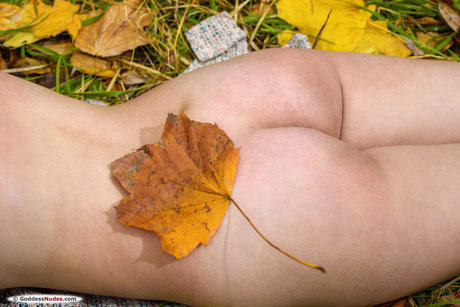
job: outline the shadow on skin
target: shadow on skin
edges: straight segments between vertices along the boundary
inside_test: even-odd
[[[161,245],[160,240],[154,232],[149,231],[132,226],[125,226],[118,222],[115,208],[118,204],[118,202],[113,204],[111,208],[103,213],[107,216],[107,223],[112,229],[112,235],[117,233],[143,239],[143,248],[137,259],[135,261],[144,262],[152,264],[157,268],[173,263],[178,260],[174,256],[170,255],[165,252],[161,251]],[[159,252],[161,252],[161,256],[158,257]]]
[[[106,222],[112,229],[112,235],[117,233],[143,239],[143,247],[142,251],[136,260],[136,261],[145,262],[152,264],[157,268],[165,266],[178,260],[173,256],[161,251],[161,245],[160,240],[154,232],[149,231],[132,226],[125,226],[118,222],[116,208],[121,200],[129,194],[121,185],[116,178],[110,176],[110,179],[120,192],[120,200],[112,204],[110,208],[107,211],[103,212],[107,218]],[[159,258],[158,253],[162,253]]]

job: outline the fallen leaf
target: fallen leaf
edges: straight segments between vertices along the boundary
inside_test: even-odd
[[[71,55],[70,61],[71,65],[78,69],[80,71],[87,74],[92,74],[103,77],[110,78],[114,76],[116,72],[112,67],[111,63],[109,61],[81,53],[76,52]]]
[[[81,26],[81,20],[75,15],[79,8],[79,6],[64,0],[55,0],[53,6],[47,5],[41,0],[27,3],[22,10],[22,14],[20,20],[17,15],[8,19],[14,24],[9,24],[9,29],[16,29],[24,27],[33,26],[26,31],[18,32],[10,38],[5,41],[4,45],[15,48],[25,44],[29,44],[44,38],[55,36],[65,31],[72,35],[76,35],[76,33]]]
[[[353,51],[356,52],[372,54],[382,54],[392,56],[402,57],[406,57],[412,54],[412,51],[406,47],[406,44],[401,41],[401,40],[394,36],[388,31],[386,22],[382,21],[368,21],[363,36],[356,47]]]
[[[162,249],[178,258],[186,256],[200,243],[206,246],[219,227],[228,207],[237,166],[239,149],[234,149],[232,140],[216,125],[192,121],[183,113],[178,116],[169,113],[161,139],[162,143],[145,145],[134,152],[111,163],[112,174],[130,194],[121,201],[117,209],[118,220],[124,225],[134,226],[155,232],[161,239]]]
[[[316,47],[317,49],[335,51],[352,51],[356,48],[364,33],[367,21],[372,14],[357,7],[353,4],[364,6],[363,1],[359,0],[344,1],[336,0],[306,1],[308,0],[280,0],[277,4],[277,8],[280,18],[297,27],[302,34],[317,36],[325,22],[330,11],[331,13],[328,22],[321,34],[321,38]]]
[[[268,1],[259,1],[261,2],[254,3],[251,8],[251,14],[261,17],[265,12],[268,8],[268,10],[267,14],[271,14],[273,13],[273,9],[269,3]]]
[[[440,36],[438,33],[434,32],[426,32],[428,33],[420,32],[416,32],[416,36],[418,41],[421,43],[433,48],[438,44],[440,40]],[[441,40],[443,39],[441,36]]]
[[[23,57],[25,58],[19,58],[12,66],[12,68],[17,68],[17,72],[19,72],[24,75],[37,74],[43,74],[50,73],[51,71],[48,65],[49,64],[44,61],[43,61],[33,58],[27,57]]]
[[[318,36],[322,28],[319,40],[315,47],[316,49],[333,51],[350,52],[357,52],[375,54],[381,54],[404,57],[410,55],[411,51],[406,46],[404,42],[389,33],[386,23],[381,21],[370,21],[371,13],[361,9],[356,6],[364,6],[364,2],[361,0],[344,1],[340,0],[326,0],[322,1],[308,0],[280,0],[277,5],[279,17],[298,28],[302,34],[313,36]],[[283,31],[278,37],[280,44],[285,42],[290,32]],[[367,7],[372,10],[373,6]]]
[[[9,30],[16,28],[16,24],[21,18],[23,9],[17,5],[13,5],[5,3],[0,3],[0,31]]]
[[[433,25],[437,25],[442,24],[441,22],[434,18],[428,16],[424,16],[424,17],[416,19],[416,21],[418,24],[428,26]]]
[[[290,30],[285,30],[283,31],[277,35],[278,44],[281,46],[283,46],[287,44],[290,40],[295,32],[296,31]]]
[[[75,48],[74,44],[69,40],[52,41],[48,40],[41,44],[42,46],[52,50],[60,55],[64,55],[71,54],[73,50],[71,49]]]
[[[128,85],[142,84],[147,82],[151,80],[152,78],[151,76],[135,70],[130,70],[120,75],[120,78],[123,83],[123,84]]]
[[[147,10],[138,8],[127,3],[120,3],[111,6],[103,16],[98,20],[84,27],[80,30],[76,39],[75,44],[81,51],[98,56],[106,57],[118,55],[124,52],[149,43],[150,41],[143,33],[143,28],[151,24],[151,17]]]
[[[0,54],[0,70],[2,70],[6,69],[6,62],[2,57]]]
[[[438,4],[438,8],[441,15],[448,25],[456,32],[460,32],[460,15],[452,8],[446,3],[440,1]]]

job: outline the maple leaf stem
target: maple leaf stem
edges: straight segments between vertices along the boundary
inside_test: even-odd
[[[227,195],[228,199],[234,203],[237,208],[240,212],[246,219],[253,228],[259,235],[261,237],[271,246],[280,252],[292,259],[306,266],[317,269],[326,274],[326,270],[322,267],[321,266],[305,262],[293,256],[287,252],[280,248],[274,244],[263,235],[256,227],[249,218],[235,201],[230,195]]]

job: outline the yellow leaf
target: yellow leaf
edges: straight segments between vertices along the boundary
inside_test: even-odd
[[[421,25],[437,25],[442,24],[441,22],[433,18],[428,16],[424,16],[424,17],[416,19],[416,22]]]
[[[80,16],[76,15],[75,14],[72,18],[72,22],[67,26],[67,31],[71,36],[73,41],[74,40],[75,40],[79,32],[79,31],[82,27],[81,20]]]
[[[110,78],[114,76],[116,72],[112,68],[110,62],[105,60],[81,53],[75,52],[77,53],[73,53],[70,59],[71,65],[75,67],[80,71],[84,73],[97,75],[98,76]]]
[[[5,3],[0,3],[0,31],[14,29],[16,28],[16,22],[21,19],[22,15],[22,8],[18,6]]]
[[[368,21],[362,38],[355,49],[352,51],[356,52],[374,54],[382,54],[391,56],[404,57],[408,57],[412,53],[401,40],[395,37],[387,30],[387,26],[386,22],[382,21]]]
[[[284,30],[279,34],[277,35],[278,43],[281,46],[286,45],[290,40],[295,32],[291,30]]]
[[[51,71],[46,62],[32,58],[26,57],[17,60],[14,65],[14,68],[21,68],[25,70],[19,72],[25,75],[36,74],[46,74],[51,72]]]
[[[357,7],[353,4],[364,6],[363,0],[352,0],[348,1],[334,0],[280,0],[277,5],[280,18],[295,26],[304,34],[312,35],[316,36],[326,21],[329,12],[332,12],[326,25],[321,34],[321,39],[317,44],[316,49],[336,51],[352,51],[356,48],[364,33],[366,26],[366,22],[369,18],[371,14]]]
[[[79,33],[74,45],[82,51],[93,55],[105,57],[118,55],[128,50],[134,49],[135,47],[147,44],[151,41],[143,35],[143,28],[151,24],[151,17],[146,9],[141,9],[137,6],[132,6],[127,3],[120,3],[111,6],[105,14],[100,19],[95,22],[83,27]]]
[[[24,44],[29,44],[44,38],[55,36],[65,31],[69,31],[70,35],[76,35],[81,25],[80,19],[74,16],[78,10],[79,6],[64,0],[55,0],[53,6],[51,6],[39,1],[34,6],[34,3],[30,2],[24,6],[21,20],[16,21],[14,28],[18,28],[33,25],[29,32],[20,32],[15,35],[3,43],[7,46],[12,47],[18,47]]]
[[[421,32],[417,32],[416,35],[419,42],[433,48],[438,44],[440,39],[440,35],[438,33],[432,32],[425,33]],[[441,36],[441,40],[443,39]]]

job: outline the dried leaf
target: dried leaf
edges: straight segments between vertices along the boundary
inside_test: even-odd
[[[388,31],[386,22],[382,21],[368,21],[363,36],[356,47],[353,51],[356,52],[374,54],[381,54],[402,57],[406,57],[411,55],[412,51],[405,46],[407,45],[399,39],[395,37]]]
[[[434,32],[430,32],[426,33],[422,32],[416,32],[417,40],[421,43],[433,48],[437,45],[440,39],[440,35],[438,33]]]
[[[441,24],[441,22],[434,18],[428,16],[424,16],[424,17],[416,19],[416,21],[418,24],[426,26],[437,25]]]
[[[2,57],[0,53],[0,70],[2,70],[6,69],[6,63],[4,59]]]
[[[95,22],[83,27],[80,31],[75,42],[76,47],[85,52],[93,55],[105,57],[118,55],[128,50],[130,50],[142,45],[148,44],[151,41],[143,35],[143,28],[151,24],[151,17],[146,9],[137,9],[139,8],[123,3],[112,5],[105,14],[100,19]]]
[[[441,15],[448,25],[456,32],[460,32],[460,15],[452,8],[447,4],[443,2],[440,1],[438,4],[439,11]]]
[[[123,199],[117,208],[118,220],[124,225],[137,227],[153,231],[160,237],[163,250],[179,258],[186,256],[200,243],[206,245],[219,227],[228,207],[237,165],[239,149],[234,149],[232,141],[228,137],[218,126],[189,120],[184,113],[178,116],[169,113],[162,136],[162,143],[143,146],[135,152],[114,161],[111,165],[112,174],[130,194]]]
[[[120,75],[120,78],[123,83],[123,84],[128,85],[142,84],[147,82],[151,80],[153,78],[152,77],[138,71],[134,70],[130,70]]]
[[[93,74],[98,76],[110,78],[114,76],[116,72],[112,67],[110,63],[106,60],[98,58],[92,56],[77,52],[72,54],[70,59],[71,65],[75,67],[80,71],[87,74]]]
[[[270,5],[268,1],[262,1],[260,2],[254,3],[251,8],[251,14],[261,17],[265,12],[268,8],[268,10],[267,14],[272,14],[274,11],[272,7]]]
[[[26,57],[18,59],[13,66],[14,68],[18,68],[17,72],[19,72],[23,74],[23,75],[38,74],[46,74],[51,72],[51,71],[46,62],[33,58],[27,57]]]
[[[63,0],[55,0],[53,6],[48,5],[40,1],[36,2],[30,2],[24,6],[20,20],[17,15],[9,20],[15,24],[13,25],[9,24],[10,30],[33,25],[26,33],[25,31],[17,33],[9,39],[4,42],[4,45],[15,48],[25,44],[29,44],[44,38],[55,36],[67,30],[71,35],[75,35],[81,25],[80,19],[75,15],[79,8],[79,6]]]
[[[22,8],[18,6],[5,3],[0,3],[0,31],[14,29],[16,28],[16,23],[21,19],[23,10]]]
[[[47,40],[42,45],[41,43],[42,46],[52,50],[61,55],[65,55],[70,54],[72,53],[72,49],[76,47],[74,45],[70,40],[52,41]]]

